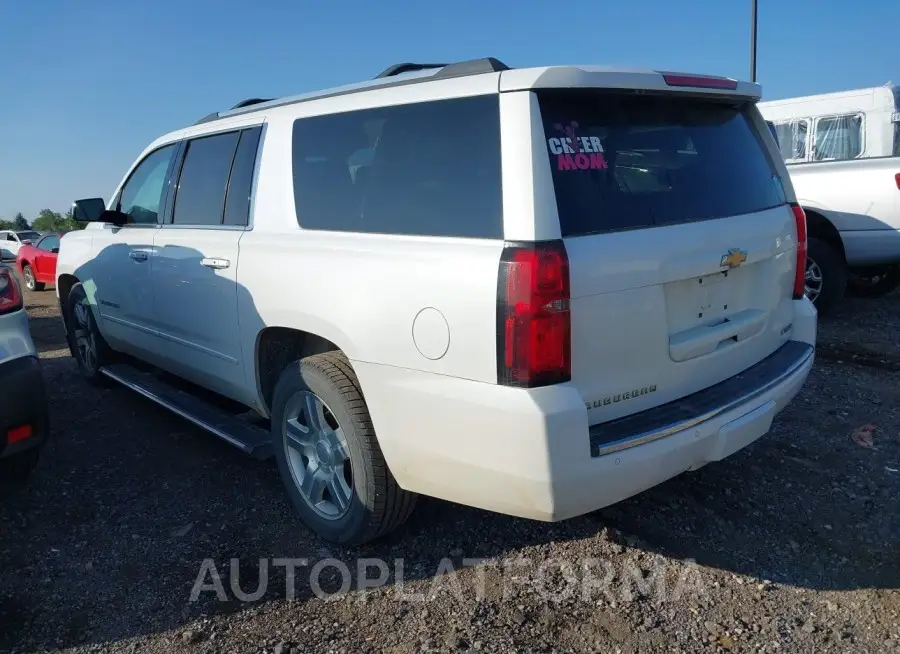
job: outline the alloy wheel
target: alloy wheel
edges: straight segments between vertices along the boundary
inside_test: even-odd
[[[810,258],[807,258],[806,266],[804,287],[806,297],[814,303],[821,293],[823,286],[823,278],[822,271],[818,264]]]
[[[350,453],[345,437],[332,411],[317,395],[309,391],[300,391],[290,398],[286,406],[282,428],[287,463],[295,485],[310,508],[323,518],[330,520],[336,520],[344,516],[349,509],[353,495]]]
[[[85,367],[91,370],[95,370],[97,363],[97,351],[95,334],[91,326],[90,313],[90,308],[86,299],[82,299],[74,305],[74,316],[75,322],[74,329],[74,333],[76,348],[78,355]]]

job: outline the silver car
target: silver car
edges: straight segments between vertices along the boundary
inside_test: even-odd
[[[12,268],[0,264],[0,487],[19,486],[27,480],[37,463],[40,449],[46,440],[48,431],[47,399],[41,365],[31,337],[21,289]]]

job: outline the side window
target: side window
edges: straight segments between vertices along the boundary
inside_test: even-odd
[[[261,126],[241,131],[240,140],[236,151],[228,185],[223,223],[227,225],[246,226],[249,220],[250,196],[258,147],[261,131]]]
[[[822,118],[817,121],[815,133],[814,158],[816,161],[829,160],[845,160],[859,157],[863,150],[862,135],[863,114],[855,114]]]
[[[14,233],[9,233],[7,236],[7,241],[18,242],[18,240]]]
[[[160,209],[164,194],[166,176],[169,164],[176,149],[176,144],[171,144],[155,151],[146,157],[133,172],[121,190],[119,205],[119,211],[129,215],[133,224],[157,224],[159,220]]]
[[[222,225],[226,188],[239,138],[241,132],[230,132],[197,138],[188,142],[175,197],[173,223],[177,225]]]
[[[37,248],[48,252],[60,247],[60,240],[58,236],[54,235],[50,235],[45,237],[37,244]]]
[[[804,119],[780,123],[775,124],[781,154],[785,161],[800,160],[804,160],[806,156],[808,125],[808,121]]]
[[[396,234],[483,238],[502,238],[502,210],[498,95],[490,95],[393,106],[295,120],[293,130],[293,173],[295,206],[300,227],[311,229]]]

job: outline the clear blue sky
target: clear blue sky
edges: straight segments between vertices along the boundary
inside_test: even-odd
[[[74,198],[110,195],[135,156],[154,138],[248,97],[282,96],[369,78],[390,64],[405,61],[449,61],[495,55],[510,66],[603,63],[748,77],[750,0],[576,0],[567,3],[532,0],[453,0],[442,2],[375,0],[217,0],[0,0],[0,217],[8,219],[21,210],[30,221],[42,207],[64,212]],[[900,82],[900,0],[760,0],[758,75],[767,99]]]

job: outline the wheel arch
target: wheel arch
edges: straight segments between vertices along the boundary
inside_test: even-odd
[[[272,399],[275,386],[282,371],[292,362],[305,357],[332,351],[346,352],[332,340],[315,332],[282,326],[267,326],[257,334],[254,358],[254,368],[258,394],[267,413],[271,411]]]
[[[75,275],[65,273],[59,275],[56,282],[57,294],[59,302],[60,311],[64,324],[66,324],[66,312],[65,308],[67,305],[69,295],[72,287],[81,281]]]
[[[807,229],[808,237],[820,239],[836,250],[840,255],[842,259],[846,262],[846,255],[843,242],[839,232],[832,222],[821,212],[817,209],[804,206],[803,208],[807,218]]]

